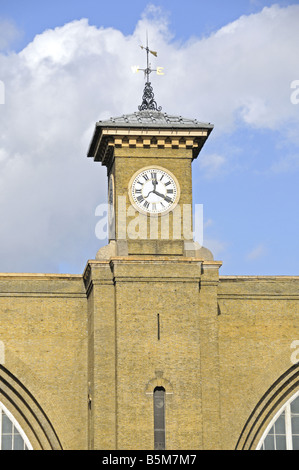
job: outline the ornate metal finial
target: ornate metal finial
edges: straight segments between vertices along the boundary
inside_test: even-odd
[[[139,111],[148,110],[154,110],[159,111],[163,110],[161,106],[158,107],[154,97],[153,89],[150,82],[146,81],[142,99],[142,104],[138,107]]]
[[[139,46],[146,51],[147,55],[147,67],[144,69],[137,69],[138,71],[140,70],[144,71],[144,74],[146,78],[145,86],[142,99],[142,104],[138,107],[139,111],[148,110],[152,110],[161,111],[162,107],[160,106],[158,107],[154,97],[153,89],[149,80],[149,75],[150,77],[151,72],[156,71],[158,75],[163,75],[162,69],[164,68],[160,67],[156,69],[152,69],[149,60],[149,52],[157,58],[157,52],[150,50],[148,46],[148,37],[146,37],[147,47]]]

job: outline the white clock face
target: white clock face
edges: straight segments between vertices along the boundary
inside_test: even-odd
[[[179,198],[179,186],[177,180],[170,172],[158,167],[151,168],[145,168],[135,175],[129,189],[132,202],[141,212],[145,213],[156,214],[165,213],[173,209],[177,203]]]

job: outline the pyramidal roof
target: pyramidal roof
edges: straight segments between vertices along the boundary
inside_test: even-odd
[[[213,129],[213,124],[200,122],[196,119],[191,119],[169,114],[154,110],[143,110],[129,114],[125,114],[119,117],[112,117],[108,120],[100,121],[97,122],[97,126],[102,127],[147,127],[155,128],[153,127],[178,128],[180,127],[185,128],[198,128]]]
[[[189,138],[193,137],[197,139],[197,148],[194,152],[194,156],[196,156],[204,144],[208,136],[214,127],[212,124],[200,122],[195,119],[191,119],[180,116],[171,115],[154,110],[143,110],[131,114],[127,114],[117,117],[113,117],[108,120],[98,121],[96,124],[93,136],[89,148],[87,156],[99,160],[103,160],[103,152],[106,152],[108,142],[115,137],[119,139],[122,135],[162,135],[169,134],[169,136],[179,135],[182,137],[184,136]]]

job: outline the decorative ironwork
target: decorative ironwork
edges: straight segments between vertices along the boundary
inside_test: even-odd
[[[153,89],[150,82],[146,81],[142,99],[142,104],[138,107],[139,111],[148,110],[154,110],[159,111],[163,110],[161,106],[158,107],[154,97]]]

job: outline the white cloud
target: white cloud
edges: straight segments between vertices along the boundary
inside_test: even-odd
[[[217,259],[217,260],[221,258],[224,254],[228,247],[228,246],[227,242],[217,239],[204,239],[204,241],[203,246],[210,250],[212,253],[215,260]]]
[[[20,37],[21,33],[13,22],[7,19],[1,19],[0,17],[0,51],[6,50],[10,48],[13,43]]]
[[[226,163],[226,159],[224,156],[217,154],[213,153],[215,154],[205,154],[200,158],[199,165],[203,173],[206,178],[213,178],[221,173],[224,169],[224,167]]]
[[[208,37],[180,44],[171,41],[167,19],[151,7],[137,25],[133,35],[127,36],[112,28],[97,28],[84,19],[39,34],[22,52],[0,55],[0,79],[5,85],[5,105],[0,106],[0,212],[1,216],[0,249],[0,271],[52,270],[56,273],[60,261],[84,268],[86,257],[94,257],[99,243],[94,234],[95,223],[94,208],[106,199],[106,170],[94,162],[87,160],[86,153],[96,120],[136,111],[142,97],[143,79],[141,74],[132,74],[130,66],[145,63],[145,54],[139,47],[145,40],[145,31],[148,30],[150,46],[159,53],[152,65],[164,66],[166,74],[162,77],[151,76],[157,102],[166,112],[184,115],[215,123],[218,136],[223,131],[232,130],[239,121],[255,126],[278,129],[290,123],[289,130],[298,128],[298,110],[290,101],[290,83],[298,77],[297,58],[299,6],[285,8],[273,7],[262,10],[259,14],[243,17]],[[201,162],[202,169],[210,176],[225,168],[227,158],[214,151]]]
[[[167,49],[167,55],[163,53],[163,60],[167,65],[166,69],[173,82],[167,93],[167,80],[163,80],[163,100],[167,100],[167,108],[172,102],[181,109],[185,109],[192,115],[196,114],[199,119],[210,120],[216,125],[218,130],[231,130],[236,122],[244,122],[253,126],[273,129],[277,128],[288,119],[295,119],[298,124],[298,111],[290,103],[290,82],[297,78],[298,70],[296,58],[297,42],[299,38],[298,22],[299,18],[299,5],[294,5],[283,9],[275,5],[270,8],[265,8],[259,13],[242,17],[208,37],[200,40],[195,39],[182,47],[172,47]],[[191,99],[187,99],[186,90],[190,90]]]
[[[291,171],[293,172],[297,170],[299,170],[299,152],[296,154],[291,154],[283,155],[278,161],[274,162],[271,168],[271,170],[275,173],[286,173]]]
[[[260,243],[251,250],[250,253],[247,254],[246,258],[249,260],[256,260],[266,255],[267,251],[267,250],[264,244],[262,243]]]
[[[214,223],[212,219],[209,219],[205,221],[204,224],[203,228],[205,229],[213,225]]]

